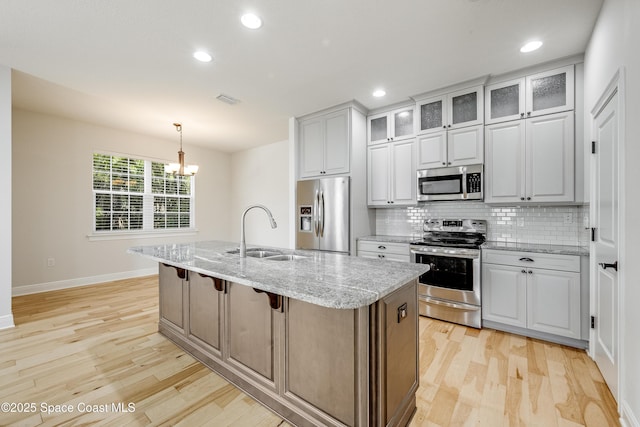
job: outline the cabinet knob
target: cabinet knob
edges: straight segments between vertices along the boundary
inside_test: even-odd
[[[526,274],[526,270],[524,269],[522,269],[521,272]]]
[[[526,199],[523,197],[522,197],[519,199],[523,201]]]
[[[442,165],[446,165],[446,162],[442,162]]]
[[[531,200],[531,197],[527,197],[527,200]]]
[[[449,128],[452,126],[450,124],[446,126]]]
[[[448,162],[448,165],[451,165],[451,162]]]
[[[444,124],[443,129],[446,129],[448,127],[445,125]]]
[[[378,254],[378,258],[385,258],[385,255],[383,254]]]
[[[531,112],[527,112],[527,116],[531,116]]]
[[[529,269],[528,274],[532,274],[533,273],[531,269],[530,271]]]
[[[521,118],[524,118],[524,113],[522,113],[520,114]]]
[[[395,201],[390,201],[391,204],[395,203],[393,202]]]

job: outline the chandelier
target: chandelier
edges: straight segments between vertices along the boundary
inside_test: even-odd
[[[199,167],[196,165],[185,165],[184,158],[184,153],[182,149],[182,125],[179,123],[173,123],[180,135],[180,148],[178,152],[178,163],[172,163],[165,165],[165,173],[182,176],[190,176],[195,175],[198,171]]]

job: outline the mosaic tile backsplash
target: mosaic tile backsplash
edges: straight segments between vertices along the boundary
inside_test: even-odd
[[[487,240],[502,242],[588,246],[589,238],[588,226],[589,206],[566,206],[504,207],[490,206],[480,202],[466,202],[443,202],[427,203],[410,207],[390,209],[376,209],[376,234],[398,236],[422,236],[422,225],[424,220],[430,218],[473,219],[483,219],[487,221]]]

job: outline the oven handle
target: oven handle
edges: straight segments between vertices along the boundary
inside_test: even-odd
[[[459,309],[469,311],[476,311],[480,310],[480,306],[476,306],[467,304],[461,304],[450,302],[443,301],[434,299],[426,296],[422,296],[421,299],[425,302],[429,304],[437,305],[455,309]]]
[[[443,253],[425,252],[418,250],[414,249],[410,249],[410,254],[421,255],[430,255],[444,257],[462,258],[469,259],[477,259],[480,257],[480,253],[475,254],[463,253],[457,253],[453,252],[449,253]]]

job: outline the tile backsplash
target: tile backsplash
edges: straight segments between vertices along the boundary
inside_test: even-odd
[[[483,219],[487,221],[487,240],[503,242],[587,246],[589,239],[588,224],[589,206],[548,206],[504,207],[490,206],[480,202],[465,202],[437,202],[402,208],[386,209],[376,209],[376,234],[403,236],[412,235],[421,236],[423,220],[430,218],[471,219]]]

